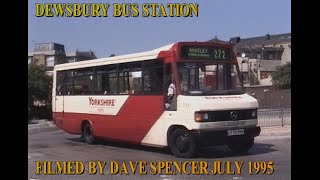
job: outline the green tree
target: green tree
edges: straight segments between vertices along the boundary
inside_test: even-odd
[[[30,118],[35,115],[35,111],[36,107],[35,108],[34,102],[39,102],[45,105],[45,106],[49,111],[51,108],[51,102],[52,82],[52,77],[47,75],[46,72],[46,66],[31,65],[29,66],[28,67],[28,114],[29,118]]]
[[[271,76],[272,76],[272,83],[277,87],[281,89],[284,89],[291,88],[291,62],[289,62],[281,66],[279,66],[277,67],[275,72],[273,72]]]

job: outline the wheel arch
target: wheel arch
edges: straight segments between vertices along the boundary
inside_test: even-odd
[[[83,133],[85,125],[88,124],[90,124],[91,128],[93,129],[93,124],[90,120],[86,119],[83,119],[81,123],[81,133]],[[93,130],[91,131],[94,132]]]
[[[189,129],[182,125],[172,125],[168,128],[167,133],[167,145],[170,145],[168,144],[170,136],[174,130],[178,129],[182,129],[187,130]]]

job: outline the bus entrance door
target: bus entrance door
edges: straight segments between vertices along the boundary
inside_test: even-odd
[[[64,97],[63,95],[61,96],[56,96],[55,99],[55,110],[54,115],[55,115],[54,119],[57,125],[61,125],[64,118]]]

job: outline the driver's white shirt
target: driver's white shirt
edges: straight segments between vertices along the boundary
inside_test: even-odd
[[[171,83],[168,88],[168,93],[167,94],[168,96],[171,95],[175,94],[176,90],[176,88],[174,84],[172,83]]]

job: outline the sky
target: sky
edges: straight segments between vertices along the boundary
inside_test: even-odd
[[[206,41],[212,39],[216,36],[222,40],[228,40],[232,37],[238,37],[243,38],[286,33],[291,33],[291,0],[269,0],[265,1],[249,0],[176,0],[172,1],[168,0],[155,0],[151,1],[145,0],[83,0],[79,1],[59,0],[52,1],[46,0],[28,0],[28,51],[33,51],[34,47],[34,43],[43,43],[52,42],[63,44],[67,52],[92,50],[98,58],[108,57],[110,54],[121,55],[152,50],[175,42],[184,41]],[[108,17],[35,17],[36,8],[35,3],[105,3],[138,3],[140,7],[139,11],[140,13],[139,17],[112,17],[112,7],[108,12]],[[166,5],[168,3],[199,3],[198,17],[141,17],[141,5],[144,3],[162,3]]]

